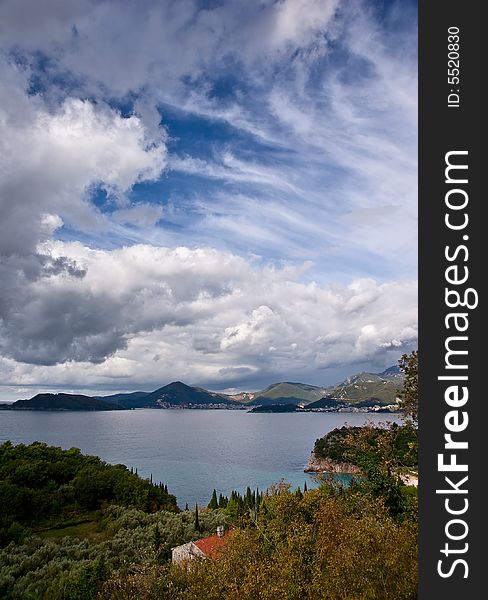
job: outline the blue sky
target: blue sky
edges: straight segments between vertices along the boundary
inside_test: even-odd
[[[1,397],[14,399],[37,389],[108,390],[149,388],[176,379],[220,389],[253,389],[282,379],[327,384],[363,368],[381,370],[416,345],[417,211],[417,3],[346,0],[279,0],[203,2],[162,0],[143,3],[87,0],[44,3],[7,0],[0,7],[0,97],[1,157],[7,167],[0,175],[0,199],[3,217],[0,250],[3,289],[0,304],[0,373],[5,383]]]

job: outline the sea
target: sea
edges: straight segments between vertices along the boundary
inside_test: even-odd
[[[209,502],[213,489],[227,496],[233,489],[243,493],[247,488],[265,490],[271,485],[283,481],[290,484],[293,489],[306,486],[310,489],[320,484],[316,475],[305,473],[304,469],[316,439],[337,427],[400,420],[400,416],[391,414],[310,412],[298,413],[250,413],[244,410],[172,409],[138,409],[124,411],[78,412],[0,411],[0,443],[9,440],[14,444],[38,441],[66,449],[76,447],[86,454],[97,455],[110,464],[123,464],[137,471],[139,475],[167,485],[168,491],[176,496],[180,507],[204,506]]]

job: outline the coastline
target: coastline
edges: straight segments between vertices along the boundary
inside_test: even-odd
[[[326,473],[350,475],[357,475],[361,474],[361,469],[352,463],[342,462],[338,462],[328,459],[320,458],[316,457],[314,451],[312,451],[304,469],[304,473]],[[418,474],[414,472],[400,474],[399,476],[404,485],[418,487]]]
[[[351,463],[341,462],[337,462],[327,459],[316,457],[313,449],[304,469],[304,472],[309,473],[313,472],[320,473],[350,474],[352,475],[359,474],[361,472],[359,468]]]

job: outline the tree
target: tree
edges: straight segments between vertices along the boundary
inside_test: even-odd
[[[198,506],[199,505],[195,504],[195,509],[194,524],[194,528],[196,531],[200,531],[200,526],[198,510]]]
[[[418,420],[418,351],[416,350],[409,355],[403,354],[399,362],[399,368],[405,375],[402,396],[402,407],[406,416],[409,416],[416,423]]]
[[[153,531],[153,541],[154,551],[159,552],[161,546],[163,541],[160,529],[158,524],[157,522]]]
[[[226,516],[232,521],[234,521],[238,518],[239,514],[239,508],[237,500],[234,496],[231,496],[226,505],[225,512]]]
[[[213,491],[211,499],[207,507],[213,510],[218,509],[219,506],[218,503],[216,491],[214,488]]]

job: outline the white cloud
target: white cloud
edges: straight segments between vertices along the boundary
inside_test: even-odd
[[[144,127],[138,117],[124,118],[108,106],[68,97],[59,107],[49,110],[40,96],[29,96],[26,91],[27,82],[22,72],[0,60],[0,110],[0,208],[2,212],[0,227],[0,254],[7,255],[14,254],[23,255],[35,252],[36,244],[49,236],[53,229],[44,230],[46,223],[45,214],[59,215],[66,224],[80,228],[102,227],[102,217],[89,201],[89,193],[93,186],[99,186],[115,198],[123,199],[123,195],[137,182],[157,179],[166,165],[166,148],[163,140],[156,144],[147,140]]]
[[[416,338],[416,285],[412,282],[378,284],[371,280],[357,280],[346,286],[323,287],[300,282],[300,273],[289,269],[276,269],[265,265],[253,266],[242,258],[212,249],[161,248],[139,245],[110,251],[89,249],[78,243],[46,243],[42,252],[55,260],[63,256],[86,271],[83,277],[68,276],[64,271],[52,274],[29,284],[20,298],[24,311],[7,316],[0,329],[5,355],[17,360],[3,362],[4,381],[17,385],[39,382],[101,385],[109,378],[124,379],[124,385],[159,383],[172,379],[220,382],[224,387],[242,379],[300,374],[304,377],[320,370],[346,364],[372,361],[381,365],[388,363],[390,347],[397,352],[412,345]]]
[[[63,337],[64,325],[55,322],[58,316],[69,310],[75,331],[83,327],[83,311],[90,311],[90,298],[76,298],[74,289],[62,289],[59,296],[52,298],[48,294],[58,273],[63,278],[82,279],[87,273],[74,262],[63,256],[51,257],[40,248],[62,224],[80,229],[105,228],[107,221],[90,202],[90,191],[95,186],[101,187],[117,201],[123,202],[124,195],[137,182],[158,178],[166,164],[166,149],[163,139],[158,144],[147,140],[144,127],[138,117],[125,118],[107,106],[69,97],[59,106],[48,109],[41,96],[27,95],[25,74],[0,59],[1,80],[0,86],[0,208],[2,215],[0,223],[0,275],[2,282],[0,305],[0,322],[3,333],[1,351],[6,356],[15,356],[18,350],[25,361],[48,362],[54,360],[49,357],[69,348],[66,359],[84,357],[94,360],[117,349],[118,336],[104,337],[96,320],[105,318],[101,313],[94,317],[95,323],[86,330],[84,338],[92,348],[89,354],[72,343],[70,335]]]
[[[0,4],[0,226],[0,377],[11,384],[105,385],[121,380],[128,389],[141,382],[158,384],[173,379],[229,385],[266,378],[320,378],[323,370],[367,361],[386,367],[416,341],[416,283],[417,244],[416,239],[416,60],[413,28],[396,28],[394,38],[375,19],[371,5],[354,0],[266,0],[256,3],[226,1],[206,9],[193,0],[120,4],[114,0],[46,1],[6,0]],[[231,132],[223,141],[211,138],[205,156],[168,155],[168,147],[177,143],[161,125],[167,105],[180,115],[201,117],[210,126],[226,124]],[[135,203],[130,191],[137,183],[158,181],[167,167],[185,176],[207,179],[208,186],[195,186],[180,205],[149,203],[139,192]],[[109,210],[102,212],[92,203],[95,188],[107,193]],[[52,242],[62,226],[77,243]],[[168,214],[175,220],[174,230],[157,226]],[[229,95],[215,93],[221,81],[231,82]],[[133,114],[123,115],[113,106],[132,103]],[[134,246],[107,250],[116,238]],[[92,232],[92,249],[81,242]]]

